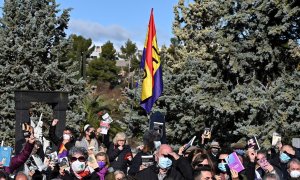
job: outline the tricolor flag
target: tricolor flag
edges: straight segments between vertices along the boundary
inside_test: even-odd
[[[68,151],[64,145],[63,142],[59,148],[58,155],[59,163],[60,161],[60,160],[68,156]]]
[[[141,101],[141,105],[146,111],[148,113],[150,112],[153,105],[158,98],[161,94],[163,90],[162,71],[160,57],[159,57],[155,26],[153,13],[153,9],[152,8],[148,27],[148,30],[144,46],[143,54],[140,66],[140,68],[144,70],[144,75],[142,84]]]

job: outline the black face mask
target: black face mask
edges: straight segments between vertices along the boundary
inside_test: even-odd
[[[91,140],[92,139],[96,137],[96,136],[95,132],[91,132],[89,136]]]

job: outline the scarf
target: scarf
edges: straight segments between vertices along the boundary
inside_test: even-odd
[[[97,171],[97,174],[100,178],[100,180],[105,180],[105,176],[108,171],[108,168],[107,167],[103,167],[98,173]]]
[[[90,173],[90,172],[88,168],[85,169],[85,170],[79,173],[77,173],[73,171],[74,175],[79,179],[81,180],[85,177],[91,174]]]

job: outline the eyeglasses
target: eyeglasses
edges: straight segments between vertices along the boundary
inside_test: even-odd
[[[267,159],[264,157],[260,159],[257,159],[258,164],[259,163],[263,163],[267,162]]]
[[[77,158],[75,157],[71,157],[71,162],[73,162],[77,160],[81,162],[85,162],[86,160],[86,158],[82,156],[81,156]]]

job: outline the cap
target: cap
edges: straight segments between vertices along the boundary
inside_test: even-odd
[[[88,124],[84,126],[84,131],[85,131],[91,126]]]

